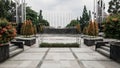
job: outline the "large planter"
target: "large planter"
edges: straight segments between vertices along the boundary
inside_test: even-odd
[[[120,62],[120,42],[111,42],[110,47],[110,58],[117,61],[118,62]]]
[[[6,44],[1,44],[0,47],[0,62],[2,62],[9,58],[9,44],[8,43]]]
[[[95,45],[95,42],[98,41],[103,41],[103,39],[101,38],[85,38],[84,40],[84,44],[88,46],[90,46]]]
[[[18,41],[24,41],[24,45],[30,46],[35,44],[36,42],[36,38],[34,37],[28,38],[24,38],[20,37],[15,39]]]

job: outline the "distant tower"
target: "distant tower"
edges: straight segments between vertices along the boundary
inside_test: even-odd
[[[42,10],[40,10],[39,18],[39,22],[40,24],[43,18],[42,14]]]

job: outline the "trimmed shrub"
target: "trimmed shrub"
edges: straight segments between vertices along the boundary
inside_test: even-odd
[[[84,27],[83,32],[83,34],[86,34],[87,36],[88,32],[88,27]]]
[[[42,43],[41,42],[40,47],[79,47],[79,44],[77,43],[70,43],[66,44],[62,43]]]
[[[88,26],[88,35],[93,36],[97,36],[98,34],[98,24],[94,21],[93,23],[91,20]]]
[[[76,27],[78,33],[81,33],[81,29],[80,24],[77,24]]]
[[[24,22],[21,29],[21,34],[25,36],[26,37],[31,37],[29,36],[34,34],[34,28],[32,24],[32,21],[30,20],[28,20]]]

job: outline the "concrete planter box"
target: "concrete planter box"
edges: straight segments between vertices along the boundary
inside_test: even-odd
[[[110,58],[118,62],[120,62],[120,42],[111,42],[110,47]]]
[[[16,41],[24,41],[24,45],[30,46],[36,43],[36,38],[34,37],[29,38],[25,38],[19,37],[21,38],[16,38]]]
[[[98,41],[103,41],[103,39],[101,38],[85,38],[84,40],[84,44],[88,46],[90,46],[95,45],[95,42]]]
[[[9,44],[8,43],[6,44],[1,44],[0,49],[0,62],[2,62],[9,58]]]

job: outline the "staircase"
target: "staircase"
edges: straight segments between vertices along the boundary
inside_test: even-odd
[[[19,47],[13,44],[12,43],[9,47],[9,57],[12,57],[22,52],[23,51],[25,50],[23,48],[19,48]]]
[[[106,44],[103,46],[101,46],[95,50],[102,54],[108,57],[110,57],[110,44]]]

